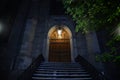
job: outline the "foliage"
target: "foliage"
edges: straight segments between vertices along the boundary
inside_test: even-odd
[[[116,30],[114,30],[113,34],[114,38],[113,36],[114,40],[119,41],[120,41],[120,22],[117,26]]]
[[[120,64],[120,56],[117,56],[115,57],[113,62],[116,62],[119,66]]]
[[[117,56],[110,53],[106,53],[108,52],[101,54],[102,55],[97,55],[96,57],[96,61],[100,62],[99,61],[106,63],[107,62],[112,62],[117,64],[120,65],[120,55],[117,55]]]
[[[102,55],[97,55],[96,58],[97,61],[108,62],[114,62],[120,65],[120,54],[118,50],[120,50],[119,44],[120,42],[120,36],[117,34],[113,33],[111,36],[111,40],[110,38],[106,45],[107,46],[108,46],[110,50],[107,52],[100,54]]]
[[[96,57],[96,61],[108,62],[112,62],[114,56],[108,53],[104,53],[101,55],[97,55]]]
[[[101,28],[105,28],[107,27],[108,30],[106,30],[110,32],[114,29],[113,25],[111,29],[110,26],[109,26],[101,27],[105,25],[107,24],[107,25],[109,24],[110,25],[115,22],[119,21],[120,15],[120,3],[119,5],[120,1],[118,0],[62,0],[64,5],[65,10],[66,8],[66,13],[70,15],[76,23],[76,32],[81,31],[84,33],[88,32],[90,30],[97,30]],[[117,25],[117,28],[113,33],[112,35],[107,35],[112,37],[111,38],[107,43],[107,46],[109,46],[110,50],[109,52],[106,52],[101,55],[96,56],[96,58],[99,62],[99,60],[103,62],[120,62],[120,56],[117,52],[117,48],[119,49],[116,45],[119,41],[120,43],[120,23],[118,27]]]
[[[110,52],[114,54],[120,54],[119,51],[120,53],[120,25],[119,23],[117,27],[111,35],[111,36],[106,45],[108,46],[111,51]]]
[[[118,65],[120,65],[120,53],[116,50],[119,50],[120,48],[120,47],[115,46],[120,42],[120,39],[119,39],[115,37],[120,37],[117,35],[113,37],[108,41],[106,45],[108,46],[110,50],[107,52],[102,53],[101,55],[97,55],[96,57],[96,61],[109,62],[113,62],[117,64]],[[119,45],[118,44],[118,46],[119,46]]]
[[[66,10],[66,13],[72,16],[73,19],[76,23],[76,31],[78,32],[80,30],[83,32],[87,32],[89,30],[96,30],[103,25],[107,23],[111,23],[113,21],[118,19],[116,18],[120,16],[120,3],[119,5],[120,1],[118,0],[63,0],[63,3]]]

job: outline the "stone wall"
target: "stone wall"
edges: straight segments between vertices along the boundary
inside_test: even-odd
[[[25,25],[25,30],[23,36],[21,48],[19,53],[16,59],[15,65],[15,69],[18,70],[24,70],[28,68],[28,67],[37,56],[44,52],[42,52],[42,51],[44,43],[43,44],[44,39],[45,27],[46,24],[45,23],[48,13],[49,0],[43,1],[36,0],[32,0],[31,6],[30,7],[30,11],[28,12],[27,19]],[[38,3],[42,2],[42,4],[40,4]]]
[[[99,71],[103,72],[101,71],[103,70],[102,63],[96,61],[95,57],[97,56],[95,55],[99,55],[101,52],[98,41],[97,36],[95,31],[92,31],[90,32],[85,35],[86,39],[87,47],[89,59],[88,61],[92,64],[95,66],[93,67],[96,67]]]
[[[72,61],[79,55],[83,56],[86,60],[90,61],[90,63],[97,67],[98,67],[96,62],[95,61],[95,54],[100,53],[99,46],[95,32],[93,32],[86,34],[83,35],[81,32],[77,33],[77,35],[76,36],[75,29],[75,25],[71,18],[65,15],[58,16],[54,15],[49,15],[49,8],[50,0],[41,0],[43,1],[37,0],[31,0],[31,6],[29,6],[29,9],[25,7],[27,6],[27,2],[22,5],[21,10],[18,14],[17,19],[19,21],[15,22],[15,26],[22,26],[24,27],[24,31],[22,33],[22,31],[19,33],[23,34],[22,43],[20,47],[20,51],[18,53],[14,52],[17,56],[16,58],[14,55],[13,63],[11,64],[15,64],[15,65],[14,69],[18,71],[24,70],[41,54],[43,54],[45,61],[48,61],[48,48],[47,50],[48,44],[48,33],[51,28],[56,25],[62,25],[67,26],[70,30],[72,35],[71,39],[72,55],[71,53],[72,59]],[[27,12],[25,13],[25,10],[27,9]],[[14,33],[13,35],[13,39],[14,39]],[[13,32],[15,33],[17,31]],[[14,49],[16,49],[15,46]],[[21,15],[23,15],[24,13],[24,16]],[[19,39],[18,37],[17,39]]]
[[[77,45],[76,43],[77,47],[77,53],[86,59],[88,59],[88,54],[87,45],[86,41],[85,34],[83,34],[80,32],[79,31],[76,35],[76,41]]]
[[[7,72],[5,73],[6,77],[8,73],[11,75],[13,74],[11,74],[14,70],[15,65],[14,67],[16,60],[16,56],[18,56],[22,41],[24,29],[25,29],[25,25],[27,18],[28,13],[31,2],[28,0],[24,0],[19,7],[18,12],[15,19],[12,30],[11,31],[10,36],[8,41],[8,45],[5,58],[7,60],[4,60],[4,61],[6,65],[4,65],[4,69],[5,68]]]
[[[83,34],[80,32],[77,33],[76,37],[76,41],[77,45],[76,43],[77,47],[76,45],[77,49],[77,53],[81,56],[83,57],[97,69],[102,72],[103,71],[103,67],[101,63],[100,62],[96,62],[95,56],[98,54],[100,54],[101,51],[100,50],[98,41],[97,36],[95,31],[91,31],[91,32],[84,34]]]
[[[23,37],[22,43],[21,47],[20,52],[17,58],[16,65],[15,65],[17,69],[25,69],[31,64],[32,60],[31,52],[32,50],[32,45],[35,33],[36,24],[37,24],[36,20],[32,19],[28,19],[30,20],[27,20],[25,30]]]

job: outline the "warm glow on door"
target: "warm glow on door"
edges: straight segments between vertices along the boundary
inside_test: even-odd
[[[70,37],[67,31],[63,28],[59,27],[60,28],[56,28],[52,33],[50,36],[49,43],[49,61],[52,62],[70,62],[71,60],[71,54],[70,41]]]
[[[50,39],[69,39],[70,38],[66,30],[63,29],[65,28],[56,28],[52,33],[50,36]]]

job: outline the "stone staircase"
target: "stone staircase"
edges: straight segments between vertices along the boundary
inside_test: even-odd
[[[76,63],[71,63],[63,62],[65,63],[61,62],[45,62],[41,64],[40,65],[36,70],[32,76],[32,80],[93,80],[92,78],[84,68],[84,66],[83,68],[80,64]]]

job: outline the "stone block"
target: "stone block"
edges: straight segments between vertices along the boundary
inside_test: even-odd
[[[19,61],[18,65],[18,69],[23,69],[21,70],[27,69],[27,66],[28,68],[32,61],[32,58],[28,56],[22,56],[20,57],[18,63]]]

